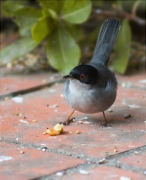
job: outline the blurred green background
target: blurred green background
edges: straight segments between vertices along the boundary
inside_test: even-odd
[[[117,40],[111,55],[109,65],[114,71],[123,74],[128,73],[129,69],[133,69],[138,70],[140,66],[145,60],[145,27],[146,23],[145,16],[145,11],[146,5],[144,0],[133,0],[129,1],[115,0],[110,1],[104,0],[99,1],[95,0],[3,0],[1,3],[1,30],[0,34],[1,38],[0,65],[2,67],[10,67],[8,68],[18,67],[29,71],[49,70],[51,66],[53,70],[58,70],[64,74],[68,74],[70,70],[80,62],[86,63],[91,59],[94,49],[100,28],[103,22],[110,17],[115,17],[121,19],[121,29]]]

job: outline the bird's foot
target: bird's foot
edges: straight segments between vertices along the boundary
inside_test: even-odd
[[[106,128],[111,127],[111,125],[104,122],[105,123],[101,123],[100,126],[102,128]]]
[[[61,122],[60,123],[60,124],[67,125],[68,125],[72,122],[73,122],[75,118],[74,117],[70,119],[65,120],[67,121]]]
[[[103,129],[103,127],[107,127],[107,123],[103,122],[105,123],[101,123],[100,125]]]

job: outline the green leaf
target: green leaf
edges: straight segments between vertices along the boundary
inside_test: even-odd
[[[52,18],[58,20],[58,16],[55,11],[51,10],[53,9],[48,9],[48,11]]]
[[[116,43],[115,50],[115,54],[112,62],[112,66],[116,72],[117,71],[119,73],[123,74],[127,71],[126,70],[127,67],[130,54],[131,35],[131,31],[130,26],[127,19],[125,19],[122,24],[120,32]]]
[[[38,9],[30,7],[25,7],[19,10],[14,13],[15,17],[14,21],[21,27],[28,28],[32,28],[32,27],[39,17],[40,18],[42,16],[42,12],[41,9]]]
[[[58,14],[57,16],[58,12],[57,10],[58,8],[58,2],[55,0],[51,1],[53,0],[48,0],[46,1],[42,0],[38,0],[38,1],[43,9],[43,11],[44,11],[51,15],[52,18],[57,19],[58,19]]]
[[[88,0],[64,0],[64,4],[61,14],[61,19],[63,19],[68,22],[78,24],[78,23],[82,23],[89,17],[91,10],[91,2]]]
[[[47,12],[50,12],[48,10],[50,9],[54,11],[55,12],[57,13],[55,14],[60,14],[61,11],[63,7],[66,0],[36,0],[38,1],[40,5],[43,9],[44,10]],[[71,2],[75,0],[69,0]]]
[[[5,1],[2,5],[2,8],[6,15],[9,16],[13,16],[15,11],[16,11],[24,7],[23,4],[24,4],[24,0],[23,2],[18,0],[16,4],[16,0],[9,0]]]
[[[40,4],[43,9],[51,9],[55,11],[56,12],[57,11],[58,3],[56,0],[37,0]]]
[[[33,50],[39,43],[37,43],[30,37],[27,38],[25,37],[6,47],[0,51],[0,62],[2,62],[7,63],[12,61],[19,57],[20,57]]]
[[[53,22],[47,17],[43,17],[39,19],[38,22],[36,22],[32,29],[32,36],[35,41],[40,42],[51,32],[54,27]]]
[[[67,31],[71,34],[73,38],[77,41],[81,38],[83,33],[82,34],[82,30],[80,26],[79,25],[75,25],[67,23],[66,24],[67,28],[66,26]]]
[[[38,18],[42,16],[42,12],[41,9],[34,8],[30,7],[25,7],[23,8],[22,8],[18,10],[14,13],[15,17],[14,21],[18,24],[19,28],[19,33],[20,31],[21,36],[30,36],[31,34],[31,29],[38,19]]]
[[[19,32],[22,37],[30,37],[31,36],[31,32],[30,27],[21,27],[23,28],[19,28]]]
[[[79,46],[75,43],[75,41],[72,37],[66,30],[66,29],[59,27],[50,37],[47,46],[47,54],[49,61],[52,66],[60,71],[65,74],[68,74],[71,69],[75,66],[76,66],[79,61],[80,55],[80,50]]]

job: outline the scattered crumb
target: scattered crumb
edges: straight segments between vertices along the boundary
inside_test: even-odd
[[[6,88],[5,86],[4,90],[8,90],[7,86]]]
[[[131,178],[122,176],[121,175],[120,180],[133,180]]]
[[[57,124],[53,127],[55,128],[51,128],[47,129],[44,133],[43,131],[43,134],[49,134],[51,136],[55,136],[60,134],[64,131],[64,127],[63,124]]]
[[[118,150],[116,146],[114,146],[114,153],[118,152]]]
[[[88,175],[90,173],[88,171],[84,170],[79,170],[79,173],[84,175]]]
[[[133,104],[127,106],[130,108],[139,108],[140,106]]]
[[[47,90],[51,93],[53,93],[57,91],[54,89],[51,89]]]
[[[9,97],[5,97],[4,100],[9,100],[11,98]]]
[[[137,156],[138,152],[137,151],[134,152]]]
[[[103,164],[107,162],[108,161],[104,158],[103,158],[99,160],[98,163],[99,164]]]
[[[78,121],[79,124],[83,124],[83,121]]]
[[[76,134],[80,134],[81,133],[78,129],[76,132]]]
[[[38,122],[38,120],[33,120],[30,122]]]
[[[63,170],[62,172],[58,172],[57,171],[56,176],[63,176],[64,174]]]
[[[46,144],[41,144],[41,146],[46,146]]]
[[[20,119],[21,124],[22,123],[29,124],[29,122],[25,120]]]
[[[124,119],[127,119],[131,117],[131,115],[129,114],[125,114],[124,117]]]
[[[113,112],[113,110],[111,109],[106,110],[109,112]]]
[[[72,131],[69,131],[70,134],[72,134]]]
[[[88,117],[84,117],[77,120],[79,121],[83,120],[88,119]]]
[[[24,113],[15,113],[12,115],[19,116],[25,116]]]
[[[47,147],[42,147],[42,149],[41,149],[43,152],[47,150]]]
[[[63,94],[60,94],[60,97],[64,97]]]
[[[20,154],[24,154],[24,151],[20,151]]]
[[[15,97],[13,97],[12,100],[16,103],[21,103],[19,104],[23,103],[23,97],[17,96]]]
[[[60,107],[56,104],[52,105],[47,107],[53,108]]]
[[[118,152],[118,150],[116,149],[114,149],[114,153]]]
[[[43,79],[42,82],[45,83],[48,81],[45,79]]]
[[[91,122],[84,120],[81,122],[84,124],[91,124]],[[93,126],[92,124],[91,126]]]

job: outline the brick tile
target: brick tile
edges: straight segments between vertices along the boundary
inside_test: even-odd
[[[142,69],[138,72],[136,72],[126,75],[123,76],[123,75],[116,74],[116,76],[118,80],[119,83],[124,87],[129,87],[134,86],[140,88],[146,88],[146,83],[145,78],[146,80],[145,71],[145,67],[142,68],[144,69]]]
[[[144,180],[146,176],[135,172],[126,171],[121,169],[110,167],[97,167],[99,168],[94,168],[86,172],[90,173],[86,175],[84,175],[79,173],[75,174],[62,177],[61,180],[73,180],[77,179],[82,180],[88,180],[92,178],[94,180],[98,179],[102,180],[124,180],[124,176],[125,178],[125,180]],[[122,178],[123,176],[123,179]]]
[[[121,87],[118,88],[118,95],[117,99],[115,103],[111,108],[114,112],[106,112],[107,118],[111,127],[103,128],[102,129],[100,125],[103,120],[102,114],[100,113],[92,115],[83,114],[76,111],[75,116],[77,121],[81,118],[87,117],[88,124],[79,124],[73,123],[70,125],[65,127],[65,133],[55,137],[51,137],[46,135],[41,134],[48,128],[53,126],[57,123],[61,121],[65,120],[68,115],[72,110],[66,103],[64,99],[60,96],[62,92],[62,84],[56,84],[48,89],[46,89],[36,92],[31,93],[21,96],[23,99],[23,103],[17,103],[12,99],[7,100],[1,102],[1,126],[3,137],[15,140],[18,137],[20,142],[25,142],[27,143],[32,142],[37,145],[44,143],[51,148],[60,149],[71,152],[76,154],[85,155],[92,157],[103,157],[107,155],[111,155],[117,153],[145,145],[146,143],[146,132],[145,113],[145,99],[143,98],[145,91],[134,89],[128,89]],[[132,116],[128,119],[124,119],[123,115],[128,113]],[[53,108],[51,107],[47,107],[47,104],[51,105],[58,104],[58,107]],[[133,104],[137,105],[137,108],[130,108],[127,106]],[[23,116],[12,115],[19,113],[24,113]],[[81,131],[81,134],[75,134],[76,130]],[[32,120],[38,120],[38,122],[33,123]],[[73,132],[71,135],[69,131]]]
[[[48,175],[55,172],[60,171],[67,168],[70,168],[79,164],[83,163],[85,161],[78,159],[74,159],[74,158],[48,152],[44,152],[40,150],[35,149],[31,149],[17,145],[16,145],[1,143],[1,154],[0,156],[3,157],[3,161],[0,162],[1,164],[0,172],[1,180],[10,180],[14,179],[21,180],[30,179],[46,175]],[[25,152],[23,153],[25,154],[21,154],[21,151]]]
[[[133,166],[138,167],[145,169],[146,167],[146,152],[145,154],[135,155],[121,159],[120,162],[125,163],[123,164],[128,164]]]
[[[45,85],[43,84],[54,82],[56,80],[61,79],[61,75],[58,73],[36,73],[38,74],[32,73],[34,74],[24,74],[10,75],[2,77],[1,78],[1,86],[0,95],[2,95],[10,93],[17,91],[18,91],[31,88],[36,86]]]

